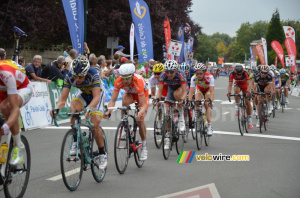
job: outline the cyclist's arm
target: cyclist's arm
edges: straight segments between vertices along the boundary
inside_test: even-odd
[[[112,94],[111,100],[109,101],[108,106],[109,107],[114,107],[115,105],[115,103],[118,97],[119,94],[120,93],[114,90]],[[108,110],[110,114],[112,111],[112,110]]]
[[[181,85],[182,91],[183,89],[181,99],[184,100],[186,99],[187,91],[187,87],[186,86],[187,84],[186,83],[182,83]]]
[[[31,76],[33,80],[36,80],[45,82],[52,83],[52,81],[47,79],[36,76],[36,74],[34,73],[30,73],[30,77]]]
[[[282,81],[281,83],[281,78],[277,79],[279,80],[279,87],[281,87]]]
[[[275,89],[275,77],[273,77],[272,80],[272,90],[274,93]]]
[[[213,103],[214,99],[214,86],[210,86],[209,90],[210,88],[210,98]]]
[[[145,114],[147,110],[147,104],[145,95],[141,96],[139,98],[139,104],[141,104],[142,105],[140,111],[139,111],[142,115],[146,115]]]
[[[58,109],[62,109],[65,105],[65,103],[68,97],[70,90],[69,88],[64,87],[62,91],[61,97],[59,99],[56,105]]]
[[[192,87],[191,85],[189,92],[189,100],[192,100],[193,98],[193,96],[195,92],[195,87]]]
[[[234,81],[229,81],[228,88],[228,93],[231,93],[233,82]]]
[[[158,92],[156,96],[156,98],[161,98],[162,97],[162,93],[164,85],[163,83],[159,83],[159,88]]]
[[[156,88],[157,87],[151,87],[151,96],[155,96]]]

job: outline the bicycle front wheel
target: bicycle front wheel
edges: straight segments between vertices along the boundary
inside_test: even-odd
[[[172,121],[170,117],[167,117],[165,122],[163,124],[163,128],[162,145],[162,149],[164,158],[166,161],[169,157],[171,148],[172,148],[172,142],[171,140],[172,136],[169,131],[172,131],[170,130],[172,127]],[[170,128],[169,130],[167,135],[167,126],[169,122],[169,126]]]
[[[259,115],[260,129],[260,133],[262,133],[262,128],[265,117],[265,105],[262,103],[260,103],[260,110]]]
[[[183,135],[184,143],[187,143],[188,139],[189,129],[190,131],[189,126],[190,123],[189,118],[189,109],[185,109],[184,113],[185,117],[185,127],[186,129],[184,134]]]
[[[5,174],[6,182],[5,180],[4,189],[5,197],[9,198],[16,197],[23,197],[27,187],[29,179],[31,166],[31,157],[29,144],[25,136],[21,135],[21,140],[24,145],[25,149],[25,151],[23,157],[22,163],[16,166],[10,166],[9,163],[13,146],[13,141],[11,141],[11,142],[8,154],[7,163]]]
[[[142,146],[142,142],[139,132],[137,132],[137,126],[134,131],[134,138],[133,138],[135,143],[136,151],[134,152],[134,156],[137,167],[141,168],[143,166],[144,162],[143,160],[140,160]]]
[[[189,116],[190,121],[191,125],[191,131],[193,140],[197,139],[196,138],[196,134],[195,121],[195,111],[192,109],[190,109]]]
[[[159,108],[155,116],[154,125],[154,140],[155,144],[158,149],[161,147],[162,141],[162,125],[161,123],[161,128],[158,128],[157,123],[162,121],[159,121],[159,118],[160,116],[162,120],[162,110],[163,109]]]
[[[71,191],[75,191],[78,187],[81,181],[84,161],[81,146],[78,151],[74,156],[73,152],[75,151],[71,151],[71,148],[74,141],[74,137],[78,136],[76,132],[72,129],[66,133],[62,143],[60,159],[61,172],[64,183],[67,188]]]
[[[201,115],[198,119],[197,117],[198,120],[196,120],[195,125],[196,137],[196,141],[197,149],[200,150],[201,150],[202,146],[202,142],[204,131],[204,123],[203,118]]]
[[[243,136],[245,131],[244,132],[243,119],[243,111],[242,106],[241,108],[239,104],[238,111],[238,123],[241,136]]]
[[[107,168],[106,168],[103,170],[99,168],[100,161],[99,150],[98,146],[94,137],[93,135],[92,140],[92,141],[90,145],[91,147],[91,156],[92,160],[91,169],[92,174],[95,180],[95,181],[99,183],[103,181],[104,177],[105,177]],[[107,147],[107,143],[106,136],[102,127],[100,127],[101,131],[103,134],[104,144],[104,148],[106,152],[107,154],[108,152]]]
[[[184,145],[184,136],[185,132],[179,132],[179,128],[178,126],[179,122],[178,121],[177,126],[173,125],[175,126],[174,128],[175,130],[173,131],[175,135],[176,136],[177,136],[176,146],[176,150],[178,155],[182,152],[180,151],[183,151]]]
[[[123,174],[127,168],[129,156],[129,140],[127,132],[129,129],[124,126],[122,122],[121,122],[118,127],[115,135],[114,148],[114,153],[115,163],[117,170],[120,174]],[[122,136],[122,133],[126,133],[127,134]]]

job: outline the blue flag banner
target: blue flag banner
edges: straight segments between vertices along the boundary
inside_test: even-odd
[[[251,45],[250,48],[251,60],[252,62],[254,60],[253,53]]]
[[[71,39],[72,43],[72,47],[78,51],[78,55],[82,55],[83,54],[84,44],[84,7],[83,0],[62,0],[64,9],[68,24]]]
[[[179,28],[177,36],[179,42],[180,40],[184,45],[184,28],[182,24]],[[181,64],[183,61],[184,63],[184,48],[185,48],[183,44],[183,48],[182,46],[180,55],[178,59],[178,63]]]
[[[129,0],[132,17],[135,27],[135,38],[137,47],[139,63],[142,64],[147,61],[154,58],[153,57],[153,46],[152,31],[149,8],[147,4],[144,0]]]

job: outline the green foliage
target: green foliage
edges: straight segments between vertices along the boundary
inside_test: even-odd
[[[194,58],[201,62],[205,62],[209,59],[211,61],[217,62],[218,54],[216,47],[216,46],[210,37],[205,34],[201,34],[203,35],[198,35],[197,38],[199,44],[196,51]]]
[[[280,15],[278,9],[276,9],[276,10],[273,14],[268,28],[267,37],[266,35],[267,47],[269,51],[271,48],[271,42],[276,40],[277,41],[282,44],[284,43],[285,37],[283,28],[281,23],[280,22]]]
[[[226,62],[240,62],[240,63],[244,62],[245,56],[245,54],[242,48],[238,43],[237,40],[235,41],[229,45],[226,56],[225,58]]]

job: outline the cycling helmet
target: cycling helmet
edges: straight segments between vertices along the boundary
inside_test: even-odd
[[[267,65],[261,65],[260,69],[261,67],[261,72],[264,72],[265,73],[270,71],[270,67]]]
[[[285,74],[286,72],[287,71],[283,68],[279,70],[280,75],[281,74]]]
[[[184,72],[191,70],[190,69],[189,65],[187,63],[183,62],[180,66],[180,69]]]
[[[271,71],[272,70],[276,70],[276,66],[272,64],[270,66]]]
[[[88,59],[87,59],[84,57],[79,57],[75,59],[74,59],[71,64],[72,74],[75,75],[81,75],[85,76],[87,74],[90,67],[90,63],[89,63]]]
[[[134,64],[130,63],[124,63],[126,64],[122,64],[119,69],[120,76],[121,75],[127,75],[135,73],[135,68]]]
[[[164,71],[164,65],[162,63],[158,63],[154,65],[153,68],[153,72],[155,73],[159,73]]]
[[[202,63],[197,63],[199,64],[195,65],[194,69],[195,71],[200,70],[206,70],[206,66]]]
[[[178,64],[177,61],[173,60],[167,60],[164,64],[166,70],[174,70],[178,68]]]
[[[238,74],[242,74],[244,70],[242,66],[243,65],[236,65],[235,68],[235,73]]]

